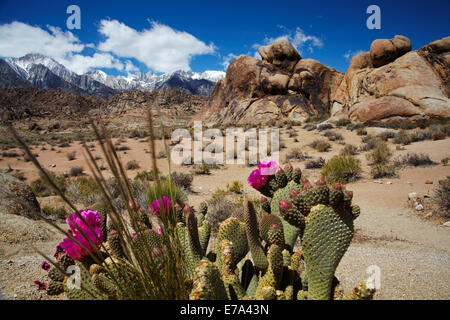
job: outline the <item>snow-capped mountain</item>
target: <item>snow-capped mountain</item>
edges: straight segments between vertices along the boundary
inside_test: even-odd
[[[158,75],[151,72],[143,73],[138,72],[124,76],[111,76],[100,70],[93,70],[81,75],[75,73],[53,59],[39,54],[28,54],[20,58],[7,58],[0,61],[0,88],[33,87],[42,89],[59,88],[70,92],[97,95],[103,97],[109,97],[119,92],[133,90],[151,91],[157,89],[173,88],[186,90],[193,94],[209,95],[213,89],[217,81],[225,76],[225,72],[210,70],[200,73],[179,70],[174,72]]]

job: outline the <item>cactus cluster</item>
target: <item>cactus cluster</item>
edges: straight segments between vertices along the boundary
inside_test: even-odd
[[[328,186],[322,178],[313,184],[303,177],[301,170],[288,164],[284,169],[278,168],[274,174],[262,178],[257,175],[258,190],[264,195],[261,199],[261,210],[259,214],[251,201],[244,200],[243,212],[232,216],[220,224],[216,239],[210,243],[211,225],[207,220],[208,208],[204,201],[197,212],[187,205],[183,208],[175,204],[174,213],[177,221],[175,229],[182,251],[185,273],[190,282],[190,299],[200,300],[223,299],[292,300],[319,299],[371,299],[375,292],[361,284],[345,297],[335,276],[335,270],[350,244],[353,236],[353,221],[360,213],[359,207],[352,204],[352,193],[338,183]],[[141,285],[139,277],[129,263],[117,231],[110,226],[104,244],[111,256],[103,258],[101,264],[76,261],[82,270],[82,284],[91,292],[89,296],[69,289],[65,283],[68,276],[60,273],[54,267],[49,270],[50,283],[47,290],[50,295],[64,292],[69,299],[121,299],[127,297],[127,287]],[[156,262],[165,249],[159,232],[149,228],[149,221],[143,221],[141,225],[148,228],[134,236],[132,242],[142,253],[151,255]],[[65,271],[68,263],[75,264],[62,252],[58,257],[58,262]],[[119,271],[128,275],[126,279],[118,282],[114,276]]]

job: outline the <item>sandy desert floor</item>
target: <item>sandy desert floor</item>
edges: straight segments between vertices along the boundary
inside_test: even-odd
[[[443,140],[418,142],[405,146],[403,150],[395,150],[395,146],[389,143],[396,156],[411,152],[428,154],[437,165],[426,167],[410,167],[400,170],[399,178],[379,179],[371,179],[369,175],[370,168],[363,152],[356,156],[361,159],[363,169],[362,178],[347,185],[347,189],[354,191],[354,203],[361,207],[361,214],[355,222],[356,236],[349,249],[337,269],[337,275],[345,291],[349,291],[361,281],[369,278],[368,267],[374,265],[378,266],[381,273],[381,289],[377,291],[376,299],[450,299],[450,227],[442,225],[445,221],[426,219],[408,205],[408,193],[415,192],[419,195],[432,195],[438,181],[450,175],[450,167],[440,164],[441,159],[450,156],[450,138]],[[41,292],[37,291],[33,281],[43,277],[45,273],[40,267],[41,258],[32,250],[31,243],[51,255],[61,236],[51,231],[41,241],[14,243],[0,242],[0,299],[49,299]],[[200,202],[210,198],[217,188],[223,188],[234,180],[240,180],[244,187],[243,192],[251,197],[260,195],[246,183],[246,179],[253,168],[243,165],[228,165],[212,171],[210,175],[196,175],[193,180],[192,191],[188,196],[190,204],[197,207]],[[82,154],[81,146],[77,141],[66,148],[57,148],[53,152],[47,144],[45,151],[40,151],[41,145],[33,149],[43,167],[58,173],[67,172],[72,166],[82,166],[88,172],[88,167]],[[281,130],[281,138],[287,147],[281,150],[280,161],[294,147],[300,148],[314,158],[319,156],[328,159],[337,154],[345,146],[331,141],[332,151],[319,153],[307,145],[321,135],[317,130],[307,131],[298,127],[294,127],[298,134],[296,142],[288,136],[285,129]],[[127,139],[122,143],[131,149],[119,153],[124,164],[130,160],[136,160],[141,168],[127,173],[133,178],[139,170],[150,170],[149,144],[142,139]],[[12,168],[22,170],[29,184],[39,176],[31,162],[25,162],[21,158],[3,158],[0,162],[0,169]],[[342,134],[345,143],[361,146],[361,137],[354,132],[343,129],[332,129]],[[299,166],[307,177],[314,181],[320,177],[320,169],[305,169],[304,162],[292,162],[294,167]],[[158,165],[162,173],[167,173],[168,167],[166,159],[158,159]],[[191,167],[173,165],[171,171],[190,172]],[[66,154],[71,151],[76,151],[76,160],[68,161]],[[370,134],[380,132],[380,128],[366,128]],[[157,152],[163,149],[161,141],[157,141]],[[101,155],[99,148],[95,148],[94,154]],[[425,180],[431,180],[434,184],[425,184]],[[50,199],[38,199],[44,202]]]

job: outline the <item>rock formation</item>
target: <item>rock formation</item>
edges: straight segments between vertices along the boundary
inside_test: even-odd
[[[238,57],[229,65],[225,78],[218,82],[207,103],[196,118],[204,120],[208,125],[218,123],[233,124],[237,123],[262,124],[275,120],[286,120],[303,121],[313,118],[321,118],[329,115],[335,118],[347,117],[354,121],[369,123],[392,121],[403,119],[418,120],[448,117],[450,113],[450,37],[435,41],[415,51],[411,51],[411,41],[405,36],[397,35],[392,39],[378,39],[373,42],[369,51],[353,57],[345,75],[312,59],[303,59],[294,47],[286,39],[258,49],[263,60],[243,55]]]

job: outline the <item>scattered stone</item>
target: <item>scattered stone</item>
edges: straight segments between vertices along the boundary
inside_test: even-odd
[[[441,225],[448,227],[450,227],[450,221],[448,221],[444,223]]]
[[[415,200],[417,198],[417,194],[416,192],[412,192],[408,194],[408,199],[411,200]]]
[[[383,184],[383,181],[376,180],[373,181],[374,183]]]
[[[415,209],[418,211],[422,211],[424,209],[423,205],[419,204],[416,206],[415,205]]]
[[[425,218],[431,218],[433,214],[433,212],[428,212],[430,213],[426,214]]]
[[[391,181],[387,181],[386,183],[387,185],[391,185],[393,183]]]
[[[433,181],[429,180],[427,180],[426,179],[425,184],[433,184]]]

